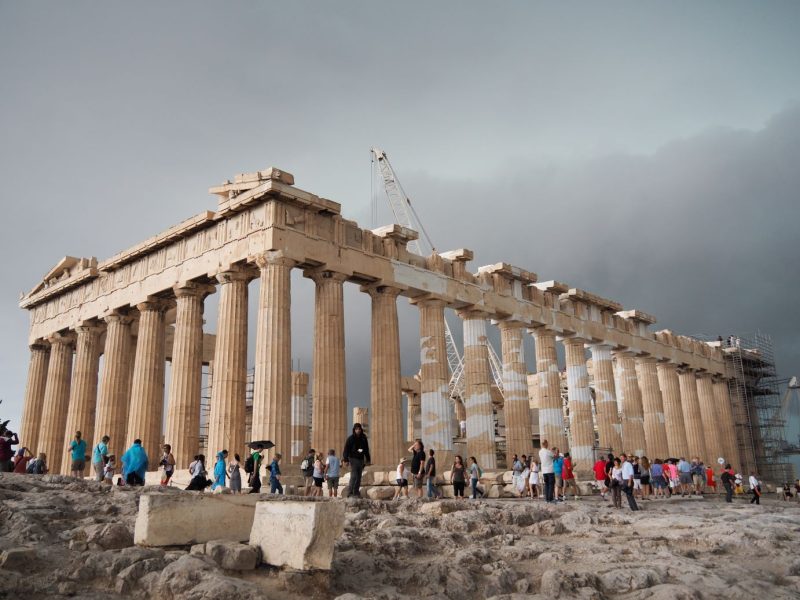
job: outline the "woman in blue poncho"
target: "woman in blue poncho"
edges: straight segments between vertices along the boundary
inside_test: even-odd
[[[215,479],[211,489],[214,490],[219,487],[225,487],[226,481],[226,465],[225,460],[228,455],[228,450],[223,450],[217,453],[217,461],[214,468],[214,477]]]
[[[148,458],[140,439],[136,439],[133,444],[121,457],[123,477],[127,485],[136,486],[143,486],[148,464]]]

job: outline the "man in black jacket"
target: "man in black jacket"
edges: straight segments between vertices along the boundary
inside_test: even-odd
[[[345,465],[349,464],[351,468],[349,488],[349,497],[360,497],[360,486],[363,467],[371,462],[368,441],[360,422],[353,425],[352,435],[347,438],[342,457]]]

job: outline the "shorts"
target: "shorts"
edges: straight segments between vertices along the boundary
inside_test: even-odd
[[[81,471],[81,472],[85,470],[85,459],[72,460],[71,471]]]
[[[670,479],[670,487],[673,489],[678,487],[680,483],[680,479]]]
[[[407,488],[408,486],[408,481],[405,479],[397,479],[396,481],[398,486],[402,488],[405,487]]]
[[[680,483],[683,485],[691,485],[692,483],[692,477],[691,473],[685,473],[681,472],[679,478],[680,476]]]
[[[561,487],[563,482],[562,476],[557,474],[555,476],[555,487]]]
[[[465,483],[464,481],[458,482],[454,481],[453,483],[454,497],[464,497]]]
[[[338,488],[339,484],[339,478],[338,476],[336,477],[328,477],[327,482],[328,487],[329,489],[333,488],[334,489]]]
[[[650,476],[648,475],[644,475],[640,477],[641,485],[650,485]]]
[[[693,475],[693,477],[692,477],[694,485],[698,486],[702,486],[706,483],[705,482],[704,478],[700,475]]]
[[[413,478],[413,488],[416,489],[422,489],[423,487],[424,482],[423,478],[415,476]]]
[[[636,490],[638,489],[639,491],[641,488],[641,479],[634,478],[633,481],[633,489]]]
[[[662,489],[664,486],[664,482],[663,478],[659,477],[655,477],[652,482],[652,485],[654,489]]]
[[[310,487],[314,485],[314,479],[312,476],[308,476],[304,475],[304,486],[306,487]]]
[[[322,477],[318,478],[317,477],[313,477],[314,486],[320,488],[322,488],[324,479]]]

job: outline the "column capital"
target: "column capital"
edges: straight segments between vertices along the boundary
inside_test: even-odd
[[[136,307],[139,312],[164,312],[171,307],[174,303],[169,300],[151,297],[145,301],[136,304]]]
[[[325,269],[314,269],[304,271],[304,276],[310,278],[318,285],[324,282],[332,282],[343,283],[350,277],[347,274]]]
[[[395,298],[399,296],[402,290],[400,288],[378,284],[371,284],[373,285],[361,286],[360,290],[374,298],[378,296],[393,297]]]
[[[99,334],[104,330],[103,324],[98,321],[83,321],[74,328],[78,334]]]
[[[638,355],[634,358],[636,358],[637,362],[646,363],[657,363],[658,361],[656,358],[651,355]]]
[[[29,348],[32,352],[37,351],[45,352],[49,352],[50,346],[49,341],[41,338],[34,341],[33,343],[29,344]]]
[[[567,337],[563,336],[558,336],[558,341],[562,342],[565,346],[567,345],[571,345],[575,346],[579,345],[583,347],[587,344],[587,340],[577,336],[571,336]]]
[[[249,257],[247,261],[256,265],[259,269],[263,269],[270,265],[284,266],[289,268],[293,268],[298,264],[297,260],[288,257],[284,255],[283,251],[268,251],[263,253]]]
[[[614,346],[603,342],[596,343],[587,343],[588,348],[593,352],[598,351],[614,352]]]
[[[133,322],[134,318],[124,310],[112,310],[101,317],[104,322],[108,324],[112,322],[117,322],[123,325],[127,325]]]
[[[481,309],[472,307],[469,307],[464,309],[456,311],[457,315],[464,320],[487,320],[491,318],[491,314]]]
[[[409,298],[409,302],[419,308],[444,308],[448,305],[447,302],[440,298],[428,294],[414,298]]]
[[[199,297],[204,298],[209,295],[214,293],[217,289],[214,285],[191,281],[177,283],[172,289],[176,298],[195,297]]]
[[[232,265],[218,271],[213,277],[222,285],[238,281],[243,281],[248,282],[256,277],[257,275],[251,267],[240,265]]]
[[[512,320],[499,320],[494,322],[500,330],[514,329],[518,329],[527,327],[527,324],[520,321]]]
[[[47,339],[51,346],[52,347],[56,345],[56,344],[69,346],[74,344],[76,339],[74,333],[70,332],[66,333],[55,333],[50,335]]]
[[[553,330],[547,328],[543,326],[531,328],[527,329],[532,336],[536,339],[541,338],[551,338],[555,340],[557,333]]]

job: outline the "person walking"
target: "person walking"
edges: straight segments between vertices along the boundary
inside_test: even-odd
[[[600,492],[601,498],[605,501],[605,496],[608,490],[606,467],[606,461],[602,458],[598,458],[593,467],[595,482]]]
[[[718,493],[717,488],[717,483],[714,477],[713,469],[710,465],[705,468],[705,480],[706,484],[712,491],[715,495]]]
[[[454,461],[451,471],[450,481],[453,486],[454,497],[461,500],[464,500],[464,492],[466,480],[466,469],[463,462],[463,458],[459,455],[456,455]]]
[[[554,473],[554,456],[552,451],[548,448],[549,444],[548,440],[543,440],[541,444],[541,448],[539,452],[539,458],[541,466],[541,474],[543,479],[545,500],[548,503],[554,503],[555,474]]]
[[[349,465],[351,469],[350,476],[349,491],[349,496],[354,497],[360,497],[360,487],[363,468],[371,462],[368,440],[360,423],[354,423],[352,433],[346,440],[342,457],[344,464]]]
[[[639,457],[637,456],[630,457],[630,461],[634,471],[633,488],[634,498],[638,498],[641,499],[642,495],[641,478],[640,480],[641,475]]]
[[[224,449],[216,454],[216,460],[214,468],[214,482],[211,487],[212,491],[218,488],[223,488],[225,487],[227,472],[226,459],[228,455],[228,451]]]
[[[97,482],[102,482],[105,477],[104,468],[107,461],[108,449],[108,444],[111,438],[105,434],[93,449],[92,454],[92,465]]]
[[[229,461],[227,469],[229,476],[229,485],[230,489],[233,494],[241,494],[242,490],[240,455],[235,452],[233,460]]]
[[[396,479],[397,487],[392,500],[397,499],[403,495],[408,499],[408,471],[405,465],[406,459],[401,457],[398,464],[396,474]]]
[[[317,453],[314,460],[312,477],[314,484],[311,495],[321,497],[323,494],[323,487],[325,471],[325,466],[324,466],[322,453]]]
[[[281,495],[284,493],[282,485],[280,481],[281,477],[280,464],[282,457],[281,453],[275,453],[272,461],[269,466],[270,476],[269,483],[270,481],[270,493],[274,494],[276,493]],[[320,489],[321,491],[321,484]]]
[[[691,471],[693,488],[693,494],[695,495],[702,496],[705,485],[705,470],[704,466],[698,457],[694,457],[691,464]]]
[[[427,498],[441,498],[441,493],[438,489],[435,482],[436,474],[436,465],[434,449],[429,449],[429,457],[425,466],[425,474],[427,481]]]
[[[162,487],[167,487],[174,473],[176,461],[171,451],[171,445],[165,444],[163,447],[163,454],[160,463],[163,470],[163,474],[160,483]]]
[[[123,475],[126,485],[135,486],[143,486],[145,482],[145,476],[148,465],[148,457],[140,439],[135,439],[133,444],[123,455],[121,459],[123,470]]]
[[[573,469],[573,464],[569,453],[564,453],[562,467],[562,472],[563,492],[564,500],[566,500],[567,490],[571,489],[573,493],[573,499],[578,500],[578,490],[576,480]]]
[[[257,444],[250,457],[251,472],[249,473],[248,482],[251,488],[249,493],[260,493],[261,488],[260,469],[263,459],[264,444]],[[246,472],[248,466],[246,463]]]
[[[522,497],[530,497],[531,493],[530,486],[530,481],[529,483],[531,468],[531,458],[523,454],[521,458],[523,469],[521,476],[522,487],[521,494]]]
[[[335,454],[335,449],[329,449],[326,461],[325,476],[328,489],[328,493],[329,497],[338,497],[338,489],[340,474],[340,460]]]
[[[76,431],[74,439],[71,441],[67,450],[71,455],[71,476],[75,478],[82,479],[84,475],[86,456],[86,442],[82,439],[82,435],[80,431]]]
[[[683,457],[681,457],[678,463],[677,468],[679,477],[681,496],[683,497],[690,493],[690,487],[692,483],[692,465]]]
[[[664,466],[660,458],[656,458],[650,468],[650,481],[653,492],[654,498],[664,497],[665,476],[664,471]]]
[[[642,497],[643,500],[649,500],[652,493],[652,488],[651,465],[649,460],[646,456],[642,456],[639,461],[640,481]]]
[[[626,455],[622,454],[620,457],[622,465],[623,492],[626,494],[629,506],[632,511],[638,511],[639,509],[633,494],[634,478],[634,471],[632,463],[628,459]]]
[[[753,497],[750,502],[752,504],[754,503],[760,506],[761,488],[760,482],[756,476],[755,471],[751,471],[749,479],[749,483],[750,487]]]
[[[512,461],[512,484],[514,492],[519,496],[521,493],[521,489],[522,487],[520,483],[523,466],[517,454],[513,454]]]
[[[722,484],[725,490],[725,503],[732,503],[732,499],[734,491],[735,473],[731,464],[726,464],[725,468],[722,472],[720,478]]]
[[[194,460],[189,467],[191,478],[189,485],[185,490],[194,491],[204,491],[211,483],[207,478],[207,473],[205,463],[205,457],[202,453],[195,456]]]
[[[621,459],[615,458],[612,462],[612,467],[610,473],[610,487],[612,495],[612,501],[614,508],[620,509],[622,508],[621,501],[621,496],[623,483]]]
[[[304,479],[304,496],[311,496],[313,491],[313,484],[314,486],[313,476],[314,462],[316,458],[316,452],[312,447],[307,453],[300,466]]]
[[[540,479],[539,480],[540,472],[540,467],[537,461],[532,460],[530,474],[529,478],[530,490],[530,497],[531,499],[540,497],[539,489]]]
[[[554,456],[553,462],[554,484],[554,496],[556,501],[559,502],[563,501],[563,457],[560,453],[560,450],[555,446],[552,451]]]
[[[668,461],[669,483],[669,495],[672,496],[672,494],[678,494],[680,490],[680,473],[678,469],[676,461],[673,459]]]
[[[472,492],[471,499],[477,499],[479,493],[482,498],[484,494],[482,493],[478,487],[478,483],[482,475],[482,471],[479,466],[476,457],[472,456],[470,459],[470,466],[469,468],[470,472],[471,486]]]
[[[424,445],[421,439],[416,439],[408,451],[412,453],[412,458],[410,467],[411,471],[413,491],[418,498],[422,498],[422,489],[425,472],[425,456]]]

